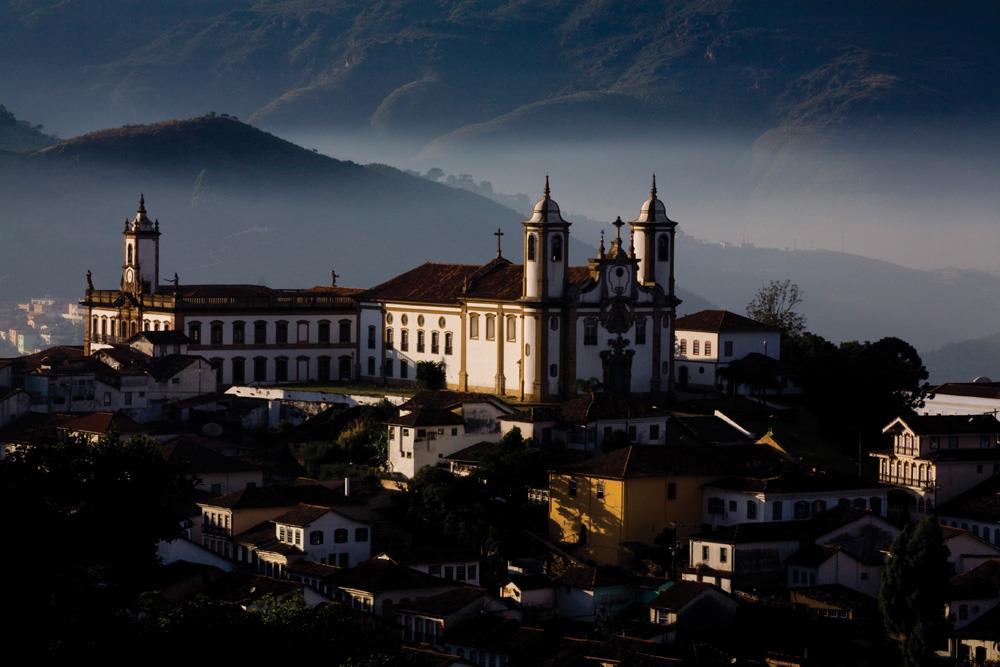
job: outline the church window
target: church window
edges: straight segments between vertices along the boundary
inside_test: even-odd
[[[552,262],[561,262],[563,258],[563,253],[562,236],[557,234],[551,237],[552,249],[551,256]]]
[[[288,381],[288,357],[277,357],[275,360],[275,382],[284,382]]]
[[[400,350],[405,352],[408,351],[409,335],[409,329],[402,329],[400,333]]]
[[[556,364],[550,364],[549,371],[549,373],[550,377],[554,378],[558,377],[558,365]]]
[[[439,354],[439,333],[435,331],[431,335],[431,354]]]
[[[201,340],[201,326],[200,322],[190,322],[188,329],[188,336],[194,345],[200,344]]]
[[[285,321],[278,321],[276,324],[276,344],[288,344],[288,323]]]
[[[527,257],[528,261],[535,261],[536,257],[536,238],[534,234],[529,234],[527,244]]]
[[[232,338],[233,344],[245,344],[245,323],[241,321],[233,322],[232,329]]]
[[[343,319],[338,322],[338,341],[341,343],[351,343],[351,321],[347,319]]]
[[[399,367],[400,378],[404,379],[408,379],[409,367],[409,363],[405,360],[400,360],[400,369]]]
[[[678,355],[687,355],[687,339],[680,339],[678,346]]]
[[[385,373],[386,377],[393,377],[394,373],[394,366],[393,359],[385,359]]]
[[[425,319],[424,317],[422,314],[418,315],[417,322],[418,326],[423,327],[425,324]]]
[[[559,318],[555,316],[552,316],[549,321],[550,330],[555,331],[559,330]]]
[[[253,378],[255,382],[267,382],[267,357],[256,357],[254,360],[254,369]]]
[[[635,344],[640,345],[646,344],[646,321],[643,319],[641,319],[636,321],[635,339]]]
[[[422,330],[417,330],[417,344],[416,351],[419,353],[423,353],[425,350],[425,332]]]
[[[692,340],[692,356],[698,356],[700,352],[700,340]]]
[[[724,357],[732,357],[734,353],[733,346],[733,341],[724,341]]]
[[[453,355],[453,335],[450,331],[445,333],[444,354],[447,355]]]
[[[369,349],[375,349],[376,345],[376,327],[373,325],[369,325],[367,331],[367,345]]]
[[[385,346],[387,350],[392,350],[394,343],[394,335],[392,327],[386,329],[385,336]]]
[[[267,321],[259,320],[254,322],[254,343],[258,345],[263,345],[267,343]]]
[[[486,340],[495,340],[495,315],[491,314],[486,314]]]
[[[297,322],[297,342],[309,342],[309,322],[301,320]]]
[[[127,264],[131,265],[133,262],[133,248],[132,244],[128,244],[127,247]]]
[[[711,341],[705,341],[704,346],[704,355],[707,356],[711,356],[712,350],[712,345]]]
[[[506,319],[506,337],[508,341],[516,341],[516,317],[512,316],[508,316]]]
[[[469,335],[470,339],[479,339],[479,315],[475,313],[469,314]]]
[[[232,383],[237,385],[245,383],[245,360],[240,357],[232,358]]]
[[[321,320],[318,324],[318,329],[317,334],[319,343],[331,343],[330,333],[331,335],[330,322],[326,320]]]
[[[211,323],[210,328],[210,341],[212,345],[223,345],[223,322],[216,321]]]
[[[585,321],[584,326],[584,345],[592,346],[597,344],[598,331],[597,328],[597,320],[590,318]]]
[[[669,238],[667,234],[662,234],[658,236],[657,243],[657,257],[658,261],[669,261]]]
[[[371,376],[375,376],[376,372],[375,371],[376,367],[375,356],[369,356],[367,365],[368,375]]]

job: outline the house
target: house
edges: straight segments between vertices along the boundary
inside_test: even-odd
[[[1000,661],[1000,606],[999,604],[958,629],[953,630],[949,639],[949,655],[958,660],[960,664],[989,665]]]
[[[651,544],[667,532],[675,539],[684,539],[702,526],[702,486],[720,479],[749,471],[773,472],[784,464],[785,458],[773,449],[756,445],[725,447],[679,446],[628,446],[589,460],[556,468],[549,472],[549,539],[573,547],[582,555],[598,564],[619,564],[628,557],[621,545],[631,542]]]
[[[443,458],[450,472],[458,476],[466,476],[482,466],[484,462],[498,456],[503,450],[504,444],[500,442],[493,442],[484,441],[475,444],[448,455]]]
[[[794,608],[814,618],[843,622],[853,622],[864,623],[878,618],[878,607],[875,598],[839,584],[824,584],[795,588],[789,591],[789,600]]]
[[[414,600],[394,605],[393,610],[402,641],[409,643],[422,643],[443,646],[445,634],[458,623],[482,613],[490,606],[488,597],[483,589],[472,587],[463,587]],[[497,611],[502,608],[497,602],[493,611]]]
[[[1000,559],[993,559],[984,562],[973,569],[953,576],[949,581],[945,614],[955,630],[961,630],[978,619],[1000,606]],[[1000,639],[999,635],[993,639]]]
[[[404,604],[467,586],[426,574],[384,558],[374,558],[347,569],[342,569],[330,575],[326,581],[332,590],[334,599],[356,609],[388,619],[394,619],[395,605]]]
[[[600,451],[605,441],[620,436],[629,444],[661,445],[667,443],[667,425],[669,414],[665,397],[657,394],[629,396],[618,394],[591,391],[556,405],[525,409],[501,418],[503,434],[518,427],[525,438],[532,438],[538,444],[563,444],[570,448],[593,452]]]
[[[554,616],[565,620],[588,623],[615,617],[636,600],[636,587],[634,577],[627,571],[617,567],[574,565],[554,577],[555,587],[555,601]]]
[[[161,453],[168,462],[180,466],[193,476],[196,488],[219,496],[250,487],[263,486],[263,472],[259,466],[252,465],[235,456],[226,456],[202,444],[209,439],[198,436],[183,435],[175,437],[160,444]]]
[[[983,380],[970,382],[950,382],[939,385],[929,390],[921,407],[916,409],[920,415],[969,415],[998,414],[1000,410],[1000,383]]]
[[[879,481],[901,488],[910,494],[912,511],[920,515],[931,513],[936,506],[949,500],[994,475],[1000,470],[1000,421],[993,415],[922,415],[896,418],[883,429],[883,433],[892,435],[893,448],[871,452],[871,456],[877,459]]]
[[[250,559],[260,571],[270,576],[281,577],[290,564],[302,559],[347,569],[370,558],[372,538],[369,523],[349,517],[342,508],[335,509],[325,506],[300,503],[278,516],[236,536],[235,540],[249,555]]]
[[[753,353],[776,360],[780,359],[781,330],[726,310],[704,310],[678,318],[675,323],[675,348],[676,380],[679,387],[690,385],[718,385],[721,381],[719,371],[729,367],[732,363]]]
[[[500,586],[499,593],[501,599],[510,600],[519,607],[550,610],[555,607],[555,584],[552,578],[542,573],[532,574],[510,573]]]
[[[331,507],[349,502],[343,492],[318,484],[303,484],[261,487],[247,487],[210,500],[205,500],[197,503],[202,512],[202,524],[201,528],[203,545],[215,552],[236,560],[251,563],[253,559],[253,551],[232,539],[282,515],[303,503]]]
[[[666,631],[666,642],[675,642],[679,636],[713,630],[721,630],[733,623],[738,605],[736,601],[716,586],[704,582],[690,581],[678,581],[662,592],[648,604],[649,623],[659,626],[663,626]]]
[[[1000,547],[989,543],[965,529],[942,525],[941,528],[944,539],[944,544],[949,552],[949,562],[956,574],[962,574],[977,567],[985,561],[1000,558]]]
[[[479,442],[501,440],[499,417],[512,411],[506,404],[491,396],[453,392],[421,392],[400,406],[399,416],[387,421],[390,470],[411,479],[422,467],[438,465],[447,456]]]
[[[494,667],[537,664],[549,647],[548,633],[540,628],[523,627],[518,621],[499,614],[484,614],[469,618],[457,624],[445,633],[443,643],[445,652],[456,657],[459,665],[490,665]]]
[[[479,555],[472,549],[443,544],[431,546],[412,545],[393,554],[383,552],[375,558],[386,559],[436,577],[472,586],[479,586],[481,567]]]
[[[887,550],[899,530],[870,511],[840,507],[806,521],[755,522],[726,526],[692,535],[689,545],[689,567],[683,571],[682,579],[715,584],[725,591],[766,591],[780,587],[809,587],[828,584],[839,584],[868,595],[876,596]]]
[[[744,445],[755,444],[756,440],[753,434],[717,410],[714,415],[701,415],[673,414],[668,424],[667,437],[670,445],[688,445],[717,446]]]
[[[1000,476],[993,476],[939,506],[936,513],[941,524],[971,532],[975,536],[993,545],[1000,546]]]
[[[31,401],[29,394],[21,389],[13,388],[4,388],[0,385],[0,428],[6,427],[30,411]]]
[[[707,484],[703,491],[704,513],[703,523],[712,527],[756,521],[806,520],[836,506],[848,506],[860,509],[870,509],[874,514],[885,516],[889,487],[857,477],[830,473],[790,471],[768,476],[744,476],[730,477]]]
[[[123,413],[107,412],[95,412],[65,421],[57,429],[67,437],[79,437],[93,443],[104,437],[114,433],[125,439],[147,433],[146,429]]]

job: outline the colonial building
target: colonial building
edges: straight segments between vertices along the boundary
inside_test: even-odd
[[[362,378],[401,384],[414,381],[416,364],[424,361],[443,362],[448,388],[491,393],[526,400],[541,400],[573,393],[578,380],[599,382],[609,391],[656,392],[668,389],[671,371],[674,310],[679,302],[674,293],[674,243],[676,223],[668,218],[654,184],[626,238],[622,238],[622,219],[616,219],[617,236],[606,251],[603,240],[596,256],[585,266],[571,266],[569,251],[570,223],[563,218],[546,182],[544,193],[523,225],[522,244],[524,264],[515,264],[502,255],[499,230],[496,257],[484,265],[426,263],[377,286],[360,296],[360,325],[364,342],[359,353]]]
[[[755,354],[775,360],[780,358],[781,333],[778,329],[725,310],[704,310],[676,319],[676,360],[677,382],[682,387],[692,384],[699,385],[719,385],[722,380],[720,372],[735,362]]]
[[[86,314],[84,350],[87,355],[147,331],[181,330],[190,337],[189,353],[207,357],[216,369],[220,383],[231,384],[347,379],[356,378],[357,319],[354,295],[361,290],[340,287],[334,284],[304,289],[274,289],[257,285],[182,285],[177,275],[165,284],[160,284],[160,222],[149,217],[142,197],[136,215],[124,223],[120,285],[115,289],[95,289],[89,271],[83,304]]]

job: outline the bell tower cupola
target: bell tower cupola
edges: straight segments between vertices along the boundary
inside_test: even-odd
[[[672,220],[667,216],[664,204],[657,196],[656,174],[653,174],[649,198],[643,202],[638,217],[629,223],[632,229],[635,255],[639,265],[639,281],[646,286],[657,284],[669,295],[674,293],[674,261],[675,239],[677,222]]]
[[[139,205],[134,218],[126,218],[123,239],[122,290],[137,295],[142,293],[155,294],[159,286],[159,241],[160,233],[158,220],[151,220],[147,213],[144,200],[144,195],[140,195]]]
[[[535,205],[531,217],[523,222],[524,248],[524,271],[523,298],[529,300],[545,300],[562,298],[565,292],[568,261],[569,233],[570,223],[562,218],[558,204],[551,198],[549,180],[546,174],[543,196]]]

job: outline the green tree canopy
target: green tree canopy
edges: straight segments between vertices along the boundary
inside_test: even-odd
[[[786,336],[797,336],[805,330],[805,318],[796,310],[802,302],[800,289],[798,285],[787,280],[772,280],[761,288],[747,305],[746,310],[747,316],[755,320],[781,329]]]

